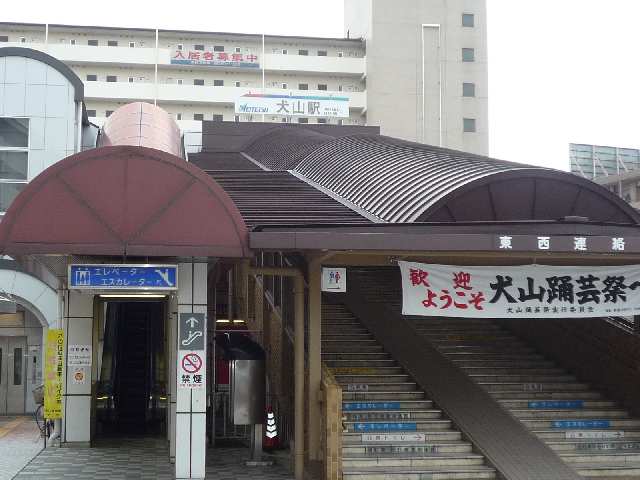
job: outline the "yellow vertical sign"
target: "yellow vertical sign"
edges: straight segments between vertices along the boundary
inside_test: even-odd
[[[62,418],[62,395],[63,373],[64,349],[64,337],[63,330],[59,329],[50,329],[47,333],[47,338],[45,351],[44,388],[44,416],[48,419],[58,419]]]

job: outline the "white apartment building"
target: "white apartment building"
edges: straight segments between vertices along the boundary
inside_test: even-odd
[[[21,46],[43,51],[67,64],[84,82],[86,111],[90,120],[98,125],[120,106],[133,101],[146,101],[156,104],[172,114],[185,131],[198,131],[201,120],[324,123],[352,125],[380,125],[382,133],[410,140],[483,154],[488,154],[486,18],[485,0],[449,0],[445,3],[438,0],[404,0],[400,3],[388,0],[345,0],[345,38],[294,37],[252,34],[11,23],[0,23],[0,46]],[[295,115],[238,114],[234,107],[237,98],[245,94],[286,95],[302,98],[340,97],[348,100],[349,112],[344,118]]]

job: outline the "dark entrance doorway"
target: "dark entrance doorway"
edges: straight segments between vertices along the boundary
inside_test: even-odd
[[[166,306],[165,301],[154,301],[142,300],[132,301],[119,300],[106,302],[104,308],[104,333],[102,359],[97,397],[97,432],[107,434],[161,434],[166,431],[167,375],[165,326]]]

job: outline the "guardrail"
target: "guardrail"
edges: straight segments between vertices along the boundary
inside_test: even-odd
[[[630,334],[636,335],[640,335],[640,317],[629,316],[631,317],[608,317],[604,319],[611,324]]]
[[[342,421],[342,389],[329,369],[323,363],[322,367],[321,386],[322,397],[321,448],[323,453],[324,465],[324,480],[338,480],[342,479],[342,434],[343,430]]]

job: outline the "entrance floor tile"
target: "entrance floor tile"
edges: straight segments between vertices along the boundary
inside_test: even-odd
[[[17,416],[10,417],[4,416],[0,418],[0,480],[10,480],[43,449],[43,444],[40,433],[33,416]]]
[[[30,462],[14,479],[19,480],[33,480],[37,479],[56,480],[60,479],[123,480],[173,480],[174,466],[169,463],[167,442],[160,438],[132,437],[99,441],[94,448],[48,448]],[[208,450],[207,459],[206,480],[292,480],[293,476],[283,466],[277,465],[269,467],[247,467],[244,463],[248,456],[248,450],[240,448],[217,448]]]

